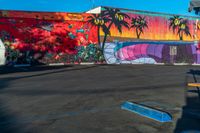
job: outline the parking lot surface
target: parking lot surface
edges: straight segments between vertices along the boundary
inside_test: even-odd
[[[194,112],[200,112],[200,106],[198,96],[193,90],[189,92],[185,86],[187,80],[193,80],[191,75],[186,80],[186,73],[192,69],[197,71],[199,66],[166,66],[144,65],[87,65],[89,66],[70,65],[72,66],[54,67],[12,68],[13,69],[3,68],[0,69],[0,133],[13,133],[171,133],[175,132],[180,133],[184,131],[200,130],[200,119]],[[173,122],[161,123],[121,109],[120,106],[124,101],[129,101],[141,103],[170,113],[173,117]]]

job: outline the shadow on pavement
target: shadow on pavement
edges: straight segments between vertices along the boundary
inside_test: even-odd
[[[189,88],[187,87],[187,83],[191,82],[198,83],[200,81],[198,76],[200,76],[200,71],[198,70],[192,70],[191,68],[190,72],[187,73],[186,80],[185,98],[185,105],[182,109],[182,114],[181,118],[177,121],[176,128],[174,131],[174,133],[200,133],[200,99],[198,93],[199,93],[194,86],[194,88]]]
[[[35,72],[40,71],[53,70],[57,70],[65,68],[80,67],[79,69],[82,70],[80,69],[84,69],[100,66],[109,66],[106,64],[102,64],[92,65],[86,66],[88,65],[83,66],[85,65],[72,65],[74,64],[70,65],[56,66],[50,66],[42,65],[38,66],[22,67],[18,67],[4,66],[0,66],[0,74],[18,73],[19,72]],[[110,66],[118,66],[116,65],[111,65],[113,64],[109,65]],[[74,68],[77,70],[78,70],[78,68]]]
[[[1,98],[0,105],[0,133],[20,133],[20,132],[17,126],[18,126],[18,123],[14,123],[16,122],[16,117],[12,115],[11,114],[5,105],[3,103]],[[2,82],[0,79],[0,91],[3,88],[7,87],[8,83],[6,82]]]
[[[169,84],[154,86],[143,86],[133,87],[131,86],[129,87],[118,88],[114,87],[116,88],[109,87],[111,88],[106,88],[90,89],[68,90],[64,91],[56,90],[47,90],[49,89],[43,90],[13,90],[2,92],[0,93],[8,93],[14,95],[23,95],[34,96],[51,95],[75,95],[79,94],[84,95],[92,95],[109,93],[118,92],[122,93],[125,92],[132,92],[134,90],[150,90],[154,91],[162,89],[167,89],[171,87],[178,87],[183,84],[179,83],[175,83],[177,84]]]
[[[18,126],[19,125],[15,116],[10,113],[9,112],[7,108],[2,102],[1,100],[0,105],[0,133],[21,133]],[[9,81],[11,80],[5,79],[0,79],[0,90],[4,89],[5,88],[9,85]]]
[[[53,70],[55,71],[44,72],[37,74],[30,75],[24,76],[20,76],[5,78],[0,78],[0,90],[4,89],[5,88],[10,84],[8,83],[14,80],[28,78],[42,76],[48,75],[52,74],[65,72],[69,71],[73,71],[82,70],[93,68],[98,66],[94,65],[91,65],[93,66],[87,66],[75,68],[69,69],[61,69],[64,68],[68,68],[66,67],[48,67],[36,68],[32,68],[32,70],[28,70],[28,72],[39,71],[49,70]],[[62,70],[59,70],[60,69]]]
[[[14,116],[9,113],[8,112],[6,108],[1,106],[3,105],[1,103],[0,108],[0,133],[21,133],[19,129],[19,125],[15,116]]]
[[[177,121],[176,128],[174,132],[175,133],[200,133],[200,105],[199,98],[197,97],[190,97],[192,98],[187,98],[186,103],[186,104],[183,108],[182,114],[181,118]]]
[[[33,66],[29,67],[17,67],[1,66],[0,69],[0,74],[7,74],[11,73],[26,72],[31,72],[42,71],[51,70],[55,70],[69,67],[73,67],[72,65],[68,65],[66,66],[35,66],[31,67]]]
[[[87,66],[75,68],[69,69],[61,69],[63,68],[67,68],[66,66],[62,67],[57,67],[59,66],[53,67],[37,67],[29,68],[28,70],[24,70],[25,71],[27,72],[42,71],[49,70],[53,70],[55,71],[42,72],[42,73],[25,76],[20,76],[5,78],[0,78],[0,93],[1,94],[4,92],[2,90],[8,87],[11,82],[11,81],[19,79],[35,77],[40,76],[47,75],[51,74],[64,72],[68,71],[72,71],[88,69],[95,67],[96,67],[95,65],[93,66]],[[19,123],[23,123],[22,122],[18,122],[17,118],[11,113],[9,113],[9,108],[8,110],[5,106],[5,104],[0,103],[0,133],[23,133],[20,131],[23,131],[22,125]],[[22,72],[23,70],[23,69],[21,71],[19,68],[19,71],[13,70],[7,70],[2,72],[1,70],[0,74],[6,74],[18,72]],[[67,67],[71,67],[73,66],[69,66]]]
[[[189,82],[192,83],[200,83],[200,70],[196,70],[190,69],[190,71],[186,74],[192,75],[192,78],[187,75],[186,80],[189,84]],[[196,87],[196,90],[191,90],[193,91],[189,90],[190,91],[196,93],[199,95],[199,100],[200,98],[200,88],[198,87]],[[190,81],[191,78],[193,81]]]

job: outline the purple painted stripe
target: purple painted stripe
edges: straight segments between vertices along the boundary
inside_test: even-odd
[[[197,64],[200,64],[200,54],[197,54]]]
[[[149,45],[147,49],[148,56],[149,55],[150,55],[154,56],[155,52],[155,45]]]
[[[196,54],[197,53],[196,46],[195,45],[191,45],[192,53],[192,54]]]
[[[155,52],[155,56],[161,58],[162,58],[162,53],[164,45],[157,45]]]

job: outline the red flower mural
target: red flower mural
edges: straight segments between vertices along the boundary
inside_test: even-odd
[[[96,28],[91,28],[90,24],[84,21],[74,21],[70,20],[66,21],[58,20],[46,20],[31,18],[0,18],[0,36],[3,41],[8,41],[9,45],[6,46],[9,52],[15,51],[19,53],[14,56],[27,55],[23,57],[28,57],[32,58],[36,60],[41,59],[47,55],[48,55],[48,58],[52,58],[56,60],[61,58],[64,55],[72,55],[76,58],[78,51],[77,47],[83,46],[87,46],[90,44],[97,44],[97,36],[95,33]],[[8,59],[12,59],[11,57]],[[7,54],[10,55],[12,54]]]

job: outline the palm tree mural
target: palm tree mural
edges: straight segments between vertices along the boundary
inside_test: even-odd
[[[174,33],[176,29],[177,31],[179,28],[179,26],[182,20],[183,19],[179,17],[181,16],[174,16],[169,19],[170,23],[169,27],[171,30],[171,27]]]
[[[197,22],[196,27],[197,25],[197,30],[200,30],[200,22]]]
[[[108,25],[106,26],[108,26],[107,30],[104,31],[104,37],[102,46],[102,50],[104,50],[104,46],[107,39],[108,35],[110,35],[110,30],[113,25],[118,28],[119,33],[122,33],[122,27],[125,27],[129,29],[129,25],[127,21],[125,20],[126,18],[129,19],[131,18],[126,14],[121,12],[120,9],[113,8],[103,7],[106,9],[101,13],[105,14],[103,15],[110,20]]]
[[[180,40],[183,40],[183,35],[185,34],[187,37],[188,35],[191,36],[189,29],[188,22],[187,20],[182,20],[184,21],[180,22],[179,26],[178,33]]]
[[[173,16],[173,17],[169,19],[170,23],[169,27],[171,30],[171,27],[174,33],[177,32],[178,35],[180,40],[183,40],[183,35],[185,34],[187,36],[191,36],[189,29],[188,22],[188,20],[181,18],[179,17],[181,16]]]
[[[99,46],[101,44],[100,37],[100,29],[101,29],[105,32],[107,32],[107,28],[106,23],[111,20],[109,20],[109,19],[105,17],[103,13],[99,14],[93,14],[90,16],[88,18],[87,22],[91,24],[93,24],[91,25],[97,27],[98,42]]]
[[[130,28],[128,22],[124,19],[126,18],[130,19],[130,18],[127,14],[123,13],[118,9],[111,8],[105,7],[104,6],[105,10],[100,13],[102,14],[94,14],[88,17],[88,22],[93,25],[91,26],[96,26],[98,29],[98,43],[101,44],[100,39],[100,29],[102,29],[104,34],[102,45],[102,51],[104,50],[104,46],[107,39],[108,35],[110,35],[110,30],[113,25],[117,28],[120,33],[122,33],[122,27]]]
[[[145,18],[146,17],[137,16],[139,17],[132,18],[131,27],[132,29],[133,27],[136,31],[137,38],[139,39],[141,34],[144,33],[144,29],[147,28],[148,28],[148,24]]]

